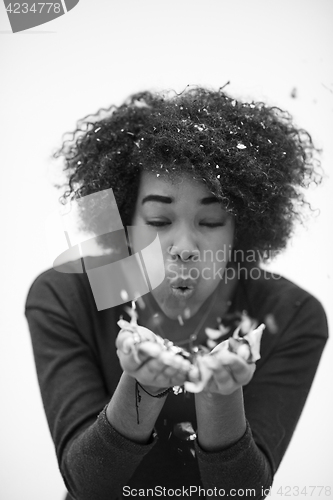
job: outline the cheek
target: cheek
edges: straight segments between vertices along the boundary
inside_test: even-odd
[[[206,243],[206,247],[203,254],[209,256],[209,262],[213,263],[217,266],[225,267],[231,259],[232,255],[232,251],[234,239],[234,230],[233,226],[219,235],[214,236]]]
[[[201,261],[197,263],[197,267],[200,268],[200,272],[203,284],[201,285],[206,289],[214,289],[217,285],[219,281],[223,278],[223,274],[228,263],[232,258],[233,235],[233,231],[229,231],[227,234],[223,234],[223,237],[215,238],[210,240],[201,254]]]

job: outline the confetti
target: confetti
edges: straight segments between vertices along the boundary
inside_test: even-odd
[[[240,326],[236,329],[231,338],[227,339],[228,343],[228,349],[232,352],[239,355],[248,362],[251,363],[255,362],[260,359],[260,345],[262,334],[266,327],[263,323],[259,327],[251,331],[245,335],[240,336]]]
[[[125,290],[121,290],[120,294],[121,298],[125,301],[128,301],[129,297],[127,291]]]
[[[172,357],[176,355],[182,356],[185,360],[189,361],[187,371],[187,379],[184,384],[184,389],[176,385],[173,389],[174,394],[176,395],[184,391],[195,393],[201,392],[206,386],[213,375],[214,371],[220,364],[218,353],[225,350],[232,352],[243,358],[248,363],[253,363],[260,359],[260,344],[265,325],[261,324],[258,328],[254,329],[254,325],[258,323],[252,319],[244,311],[240,314],[242,319],[232,336],[222,342],[218,342],[222,336],[228,333],[231,327],[225,327],[222,323],[221,318],[217,318],[219,326],[216,330],[209,328],[205,329],[208,338],[207,347],[200,345],[192,346],[189,352],[169,340],[156,335],[152,341],[161,345],[165,351],[165,355]],[[117,324],[121,329],[133,333],[125,340],[122,351],[126,354],[132,353],[135,360],[140,362],[139,353],[139,347],[141,343],[147,341],[147,338],[151,338],[151,331],[137,324],[137,314],[135,301],[132,301],[132,308],[124,308],[131,318],[130,323],[120,318]],[[184,317],[187,317],[190,313],[189,307],[184,310]],[[178,320],[182,327],[184,323],[182,316],[178,315]],[[122,290],[126,295],[126,290]]]
[[[191,313],[190,308],[185,308],[184,313],[184,315],[185,319],[189,319],[191,317]]]
[[[279,329],[274,316],[274,315],[270,313],[266,315],[264,319],[267,326],[268,331],[273,334],[275,334],[277,333]]]

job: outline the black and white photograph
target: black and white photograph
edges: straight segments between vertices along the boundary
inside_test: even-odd
[[[1,210],[3,215],[1,294],[1,335],[0,498],[4,500],[120,500],[136,498],[323,500],[333,497],[333,398],[332,383],[333,349],[331,343],[333,281],[333,3],[329,0],[168,0],[61,0],[52,3],[2,1],[0,7]]]

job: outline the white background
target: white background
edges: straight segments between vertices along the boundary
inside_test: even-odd
[[[76,120],[112,103],[118,104],[130,94],[139,90],[172,88],[180,92],[188,84],[201,84],[216,88],[230,81],[227,91],[237,97],[262,99],[290,110],[297,123],[310,131],[318,147],[323,148],[322,162],[326,175],[323,186],[309,193],[310,200],[321,212],[320,216],[298,232],[291,247],[271,267],[311,292],[322,301],[332,325],[332,240],[333,80],[333,2],[329,0],[229,1],[223,0],[143,0],[139,1],[81,0],[73,10],[56,20],[22,33],[12,34],[3,4],[0,5],[0,35],[1,73],[0,85],[1,237],[1,330],[0,497],[6,500],[61,500],[65,490],[59,473],[40,398],[27,326],[23,313],[28,286],[39,273],[50,266],[43,230],[45,217],[56,206],[58,194],[52,187],[52,152],[60,143],[63,132],[74,130]],[[333,439],[332,378],[333,348],[329,341],[304,411],[291,443],[275,479],[271,498],[282,499],[277,493],[278,487],[321,485],[332,487]],[[311,498],[326,498],[318,490]],[[297,88],[297,98],[291,98],[292,88]]]

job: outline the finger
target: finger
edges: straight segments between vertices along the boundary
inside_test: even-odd
[[[117,324],[121,329],[125,329],[131,331],[133,331],[135,329],[135,325],[128,322],[128,321],[121,319],[117,322]]]
[[[160,355],[160,358],[166,366],[174,367],[175,368],[181,370],[187,371],[190,369],[191,363],[178,354],[165,350],[163,350]]]
[[[163,388],[172,386],[173,385],[181,385],[185,379],[185,375],[175,369],[171,367],[165,366],[160,360],[156,359],[151,359],[136,371],[136,378],[140,379],[141,382],[150,385]]]
[[[123,345],[125,341],[133,336],[133,332],[126,330],[120,330],[120,331],[117,336],[116,341],[116,348],[124,351],[125,353],[126,344],[125,347]],[[129,346],[127,350],[126,352],[129,352]]]
[[[150,341],[160,343],[158,344],[163,345],[163,339],[156,335],[150,330],[144,327],[136,325],[132,325],[124,320],[119,320],[118,324],[121,328],[116,340],[116,347],[125,350],[130,348],[131,341],[126,339],[137,338],[136,342],[141,341],[149,340]],[[128,342],[128,346],[126,343],[124,346],[124,342]]]
[[[188,372],[192,365],[188,360],[184,360],[182,357],[166,351],[162,351],[159,356],[153,358],[149,358],[146,363],[140,366],[137,372],[137,376],[142,380],[149,381],[149,384],[153,384],[162,387],[177,385],[183,385],[187,377]]]
[[[163,374],[166,378],[173,379],[171,378],[176,377],[179,375],[183,377],[186,375],[185,372],[183,372],[180,370],[174,367],[169,367],[171,366],[167,367],[163,370]]]
[[[212,375],[211,365],[216,363],[213,357],[205,356],[198,356],[196,360],[196,366],[192,367],[189,373],[188,381],[185,384],[185,389],[190,392],[196,393],[200,392],[204,389]]]
[[[197,365],[191,365],[189,370],[187,374],[187,380],[191,382],[196,383],[200,381],[200,373],[199,369]]]
[[[147,328],[139,325],[136,327],[136,331],[138,332],[142,339],[149,340],[155,342],[159,341],[158,340],[158,337],[154,332]],[[162,338],[162,342],[163,344],[163,340]]]
[[[139,367],[142,363],[142,362],[135,357],[132,353],[126,354],[125,355],[122,351],[118,349],[117,352],[118,357],[120,361],[120,364],[123,370],[128,373],[134,373]]]
[[[236,373],[240,372],[242,369],[246,368],[249,364],[240,356],[239,355],[229,351],[230,350],[221,349],[223,350],[218,351],[214,356],[217,360],[225,366],[227,366],[236,371]]]
[[[225,340],[216,345],[212,350],[210,354],[214,353],[214,355],[217,351],[224,350],[228,349],[229,339]]]
[[[168,351],[164,347],[157,343],[147,341],[141,343],[136,346],[137,349],[140,354],[141,359],[145,359],[151,361],[155,360],[155,363],[151,363],[153,366],[160,367],[164,369],[167,367],[171,367],[177,370],[186,372],[191,368],[191,363],[187,360],[186,360],[181,356]]]
[[[165,386],[179,386],[184,384],[187,378],[187,374],[183,372],[175,369],[171,367],[166,367],[163,372],[159,374],[156,378],[156,380],[160,385]]]
[[[139,355],[146,359],[149,358],[157,358],[161,355],[163,351],[163,347],[159,344],[154,342],[148,341],[144,341],[137,345],[136,347],[138,351]]]
[[[163,373],[166,368],[165,364],[158,357],[154,358],[150,358],[145,364],[140,367],[140,370],[145,370],[145,373],[147,373],[151,376],[155,378],[157,376]]]
[[[248,383],[251,379],[256,368],[256,366],[254,363],[250,364],[245,361],[242,357],[229,351],[225,351],[221,351],[215,356],[219,361],[225,370],[227,370],[232,378],[239,384],[244,385]],[[214,373],[220,369],[217,367],[213,369]]]
[[[231,382],[234,384],[236,381],[233,376],[231,372],[228,368],[221,365],[219,369],[214,369],[213,372],[213,376],[216,383],[222,386],[223,385],[229,384]]]
[[[159,345],[149,341],[134,345],[133,343],[130,347],[128,352],[123,349],[117,349],[117,354],[120,360],[121,365],[124,371],[131,373],[135,372],[141,367],[149,360],[153,358],[158,358],[161,350],[162,349]]]
[[[164,367],[162,372],[160,373],[156,376],[156,380],[159,384],[167,386],[180,385],[180,381],[183,381],[185,378],[185,374],[180,372],[176,369],[172,367]]]
[[[236,389],[240,387],[240,384],[233,377],[231,372],[229,368],[221,365],[218,371],[214,369],[213,374],[207,385],[207,389],[222,394],[227,395],[233,393]]]
[[[214,329],[207,327],[205,328],[205,332],[210,339],[215,340],[219,339],[222,335],[221,331],[219,330]]]

